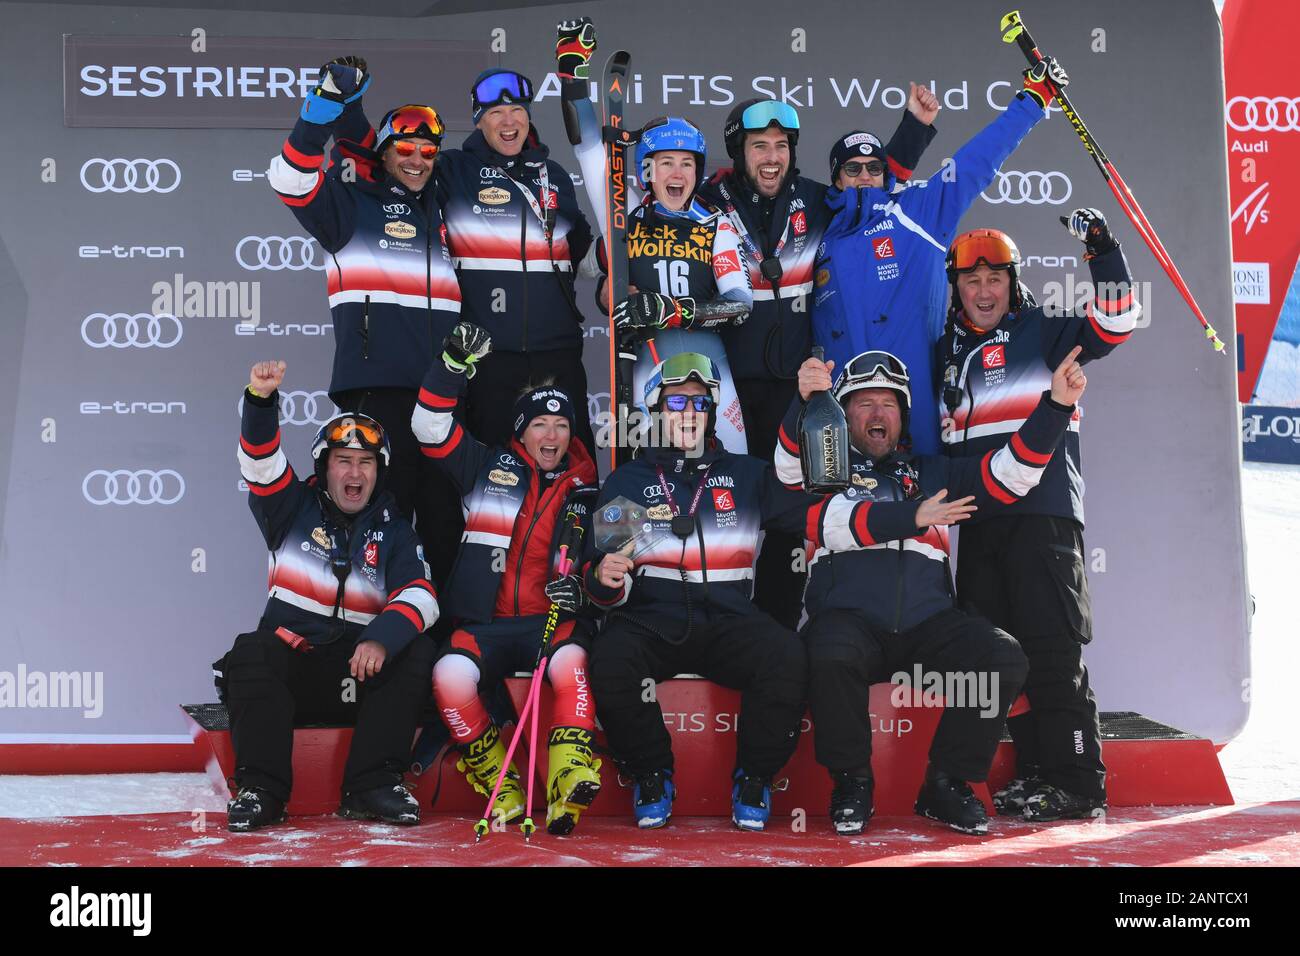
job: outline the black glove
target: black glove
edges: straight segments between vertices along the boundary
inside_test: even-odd
[[[690,328],[693,320],[694,300],[688,297],[676,298],[653,292],[637,292],[629,296],[615,307],[614,320],[616,330]]]
[[[586,16],[575,19],[561,21],[557,27],[557,40],[556,51],[557,75],[561,80],[570,79],[589,80],[589,63],[596,50],[596,31],[593,23]]]
[[[445,365],[451,372],[464,373],[471,379],[475,372],[475,364],[491,352],[491,340],[489,334],[483,328],[466,321],[461,321],[444,340],[442,357]]]
[[[1096,208],[1077,208],[1067,217],[1060,217],[1061,221],[1074,237],[1085,243],[1086,258],[1093,258],[1107,253],[1118,247],[1118,243],[1114,238],[1103,214]]]
[[[345,56],[333,59],[321,67],[317,86],[305,100],[299,116],[306,121],[321,124],[332,123],[341,113],[345,105],[359,99],[371,83],[365,59],[355,56]]]
[[[1027,94],[1034,98],[1044,110],[1050,104],[1058,89],[1062,89],[1068,86],[1069,78],[1062,66],[1052,57],[1046,57],[1039,60],[1035,65],[1024,71],[1024,88]]]
[[[587,603],[587,596],[583,588],[581,578],[578,574],[571,574],[546,584],[545,589],[545,596],[561,610],[571,613],[576,613]]]

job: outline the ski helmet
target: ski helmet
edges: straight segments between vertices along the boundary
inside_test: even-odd
[[[390,442],[382,425],[373,418],[360,413],[344,412],[329,420],[318,431],[310,448],[319,487],[326,490],[326,473],[328,465],[328,449],[342,448],[375,452],[378,466],[374,494],[378,493],[391,458]]]
[[[737,104],[729,113],[724,129],[724,141],[727,154],[735,162],[741,162],[743,158],[744,133],[749,132],[762,132],[774,124],[786,132],[791,150],[791,169],[794,168],[794,151],[798,141],[800,124],[797,112],[789,104],[774,100],[750,99]]]
[[[696,189],[702,181],[707,154],[706,139],[700,130],[684,118],[663,116],[650,120],[643,130],[637,144],[635,157],[636,165],[634,172],[639,187],[645,192],[650,192],[650,182],[646,174],[648,161],[654,154],[663,151],[683,151],[692,153],[696,159]]]
[[[874,350],[861,353],[849,360],[835,382],[832,391],[833,398],[842,405],[845,399],[854,392],[870,388],[892,389],[901,396],[901,412],[902,426],[900,441],[909,435],[910,415],[910,378],[906,365],[896,356],[886,351]]]
[[[646,382],[644,393],[646,407],[654,411],[659,404],[664,387],[684,383],[693,379],[705,386],[716,408],[720,400],[721,375],[717,364],[708,356],[692,352],[683,352],[661,362],[654,367]]]
[[[445,130],[445,125],[436,111],[431,107],[418,104],[409,104],[395,108],[385,115],[379,129],[374,152],[381,154],[390,143],[396,140],[412,138],[425,138],[440,148]]]
[[[1009,306],[1011,311],[1018,311],[1032,301],[1032,297],[1020,281],[1018,274],[1022,261],[1018,248],[1012,239],[1000,230],[984,228],[967,232],[955,238],[946,257],[946,273],[951,287],[950,318],[961,310],[961,302],[957,287],[957,275],[971,272],[983,264],[993,270],[1008,270],[1011,288]]]

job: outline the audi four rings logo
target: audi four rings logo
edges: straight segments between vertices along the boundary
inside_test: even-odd
[[[185,481],[179,473],[171,469],[130,471],[97,469],[86,475],[82,485],[83,496],[89,503],[99,506],[111,504],[118,505],[138,504],[143,505],[154,504],[171,505],[179,501],[185,493]]]
[[[313,425],[318,427],[323,425],[339,412],[324,390],[310,391],[299,390],[294,391],[279,390],[279,416],[281,425]],[[243,407],[243,397],[238,401],[238,412],[242,417]]]
[[[246,270],[291,271],[316,270],[320,271],[325,269],[324,257],[314,239],[300,236],[283,237],[279,236],[246,236],[236,245],[235,256],[239,264]]]
[[[1036,205],[1049,204],[1058,205],[1066,203],[1072,194],[1072,183],[1064,173],[1056,171],[1044,172],[1032,171],[999,171],[995,182],[996,194],[981,193],[982,197],[991,204],[1025,204]]]
[[[1226,111],[1227,122],[1232,129],[1242,132],[1290,132],[1300,130],[1300,98],[1274,97],[1249,97],[1237,96],[1228,101]]]
[[[182,339],[183,327],[179,319],[170,314],[136,314],[95,312],[85,317],[81,326],[81,335],[84,342],[92,348],[100,349],[111,347],[120,349],[129,347],[144,348],[172,348]]]
[[[80,171],[80,179],[83,186],[92,193],[146,193],[150,192],[169,193],[175,190],[181,181],[181,172],[176,162],[166,158],[153,160],[144,158],[128,159],[116,158],[112,159],[92,158],[84,163]]]

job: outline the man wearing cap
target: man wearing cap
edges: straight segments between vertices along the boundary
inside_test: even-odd
[[[364,412],[384,425],[394,448],[388,483],[400,509],[415,520],[437,584],[443,584],[462,525],[456,493],[444,477],[421,455],[408,427],[422,375],[461,312],[461,292],[445,245],[442,210],[431,184],[445,127],[433,108],[412,103],[387,113],[377,135],[369,129],[360,100],[371,79],[363,59],[343,56],[323,66],[318,87],[306,98],[294,127],[268,171],[268,182],[321,248],[336,344],[329,397],[337,406]],[[332,135],[336,138],[335,163],[326,169],[324,150]]]
[[[944,327],[944,254],[963,214],[994,178],[1002,164],[1034,126],[1045,117],[1056,86],[1065,86],[1069,79],[1055,61],[1048,57],[1024,77],[1024,87],[1001,115],[972,138],[933,177],[893,192],[877,139],[863,130],[841,136],[830,152],[832,186],[825,198],[833,216],[813,268],[812,337],[836,368],[863,350],[885,350],[897,355],[910,368],[913,382],[912,439],[916,453],[938,454],[940,425],[932,354]]]
[[[286,363],[273,361],[254,364],[244,396],[238,457],[254,517],[270,551],[269,595],[257,630],[238,636],[231,650],[213,666],[219,694],[229,711],[237,793],[228,808],[228,829],[250,831],[282,820],[292,786],[293,727],[313,722],[356,726],[344,771],[339,816],[408,825],[419,822],[419,805],[402,784],[418,717],[429,695],[429,674],[435,647],[426,631],[438,618],[439,608],[417,538],[384,486],[391,469],[389,441],[382,426],[370,416],[345,412],[323,425],[313,443],[314,474],[301,481],[287,461],[280,442],[278,399]]]
[[[986,514],[1013,505],[1037,485],[1087,383],[1075,349],[1063,357],[1025,421],[1010,439],[979,457],[914,456],[899,446],[907,437],[912,390],[906,366],[893,354],[872,351],[852,358],[835,383],[834,396],[844,408],[850,433],[850,485],[845,491],[826,496],[807,515],[807,532],[813,548],[806,599],[809,620],[802,632],[809,651],[809,696],[817,760],[830,771],[834,784],[830,814],[837,833],[860,834],[872,813],[870,686],[880,682],[911,683],[913,695],[935,687],[934,674],[948,699],[933,693],[921,703],[945,708],[934,737],[915,811],[965,833],[985,833],[988,825],[986,810],[967,784],[986,779],[1010,707],[1027,672],[1025,657],[1012,636],[957,606],[952,593],[947,528],[978,510]],[[800,368],[799,393],[783,423],[775,461],[779,479],[794,488],[804,480],[794,441],[802,401],[832,386],[828,365],[812,357]]]
[[[467,380],[479,377],[492,343],[484,329],[462,321],[446,340],[441,360],[430,365],[411,424],[426,456],[443,468],[460,491],[467,519],[464,538],[445,594],[446,610],[456,626],[433,673],[434,693],[440,714],[463,758],[457,766],[479,793],[490,796],[505,762],[506,746],[481,697],[508,675],[534,667],[552,602],[562,611],[547,650],[547,678],[554,690],[549,745],[547,830],[553,834],[568,834],[600,790],[599,760],[592,760],[596,713],[587,678],[591,627],[578,617],[586,601],[578,575],[557,576],[560,558],[578,559],[579,537],[587,530],[598,485],[597,470],[589,450],[574,434],[575,406],[568,394],[547,380],[525,387],[513,401],[511,441],[488,446],[458,423],[454,416]],[[490,813],[505,823],[526,812],[518,771],[510,767]]]
[[[812,343],[808,296],[813,290],[813,261],[831,215],[825,203],[827,185],[800,175],[795,163],[800,117],[789,104],[772,100],[746,100],[732,109],[724,129],[725,146],[735,168],[720,171],[697,191],[702,200],[723,213],[740,238],[743,265],[748,269],[753,289],[753,306],[745,325],[721,330],[741,406],[749,452],[766,459],[775,447],[777,430],[794,392],[794,378]],[[801,613],[802,576],[792,571],[793,553],[800,549],[798,535],[769,534],[758,558],[756,601],[787,627],[796,627]],[[903,118],[887,149],[894,177],[906,181],[934,133],[929,124],[938,106],[923,99],[914,83]]]

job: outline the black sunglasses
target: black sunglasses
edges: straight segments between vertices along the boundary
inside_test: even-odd
[[[883,163],[878,161],[864,162],[850,161],[843,164],[842,169],[846,175],[852,177],[860,175],[864,169],[869,174],[873,176],[878,176],[883,174],[885,167]]]

